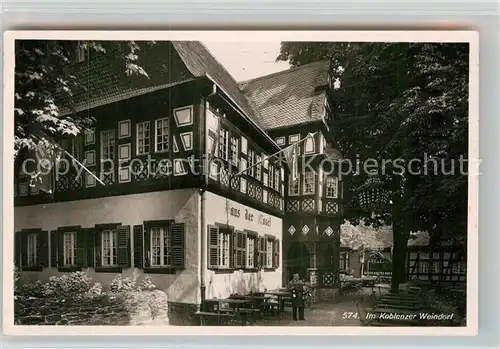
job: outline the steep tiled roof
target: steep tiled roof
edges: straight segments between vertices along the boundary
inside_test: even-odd
[[[141,75],[126,76],[123,63],[117,63],[114,52],[109,52],[105,54],[94,53],[84,61],[75,65],[73,75],[75,75],[81,89],[74,91],[74,107],[77,112],[101,106],[167,88],[179,83],[192,80],[193,76],[177,56],[172,46],[167,42],[157,42],[157,44],[150,47],[143,45],[139,56],[140,64],[148,74],[149,78]],[[61,108],[61,114],[68,114],[71,110]],[[63,106],[65,101],[60,101]]]
[[[268,130],[321,120],[323,112],[325,92],[317,88],[327,85],[328,61],[321,61],[239,83],[240,88],[243,92],[256,112],[257,121],[264,129]]]
[[[222,66],[202,43],[198,41],[173,41],[173,45],[191,74],[198,77],[209,75],[235,102],[253,121],[258,121],[253,110],[248,101],[240,90],[237,82],[227,70]],[[261,125],[257,122],[259,126]]]
[[[95,54],[87,60],[76,65],[74,74],[84,89],[75,92],[75,111],[82,111],[160,90],[207,75],[216,82],[233,101],[261,129],[268,130],[322,119],[324,93],[315,89],[326,84],[328,62],[318,62],[244,82],[238,84],[228,71],[222,66],[200,41],[164,41],[151,46],[142,45],[138,63],[148,72],[149,78],[142,76],[126,76],[123,64],[117,64],[113,53]],[[61,108],[61,114],[70,114],[70,109]]]

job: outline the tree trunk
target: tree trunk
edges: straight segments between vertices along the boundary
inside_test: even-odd
[[[404,184],[404,192],[402,196],[395,198],[394,202],[392,215],[393,219],[393,245],[392,268],[391,291],[394,293],[398,293],[400,284],[406,282],[406,273],[407,245],[412,224],[413,214],[410,208],[406,207],[406,205],[411,195],[411,187],[408,180]]]

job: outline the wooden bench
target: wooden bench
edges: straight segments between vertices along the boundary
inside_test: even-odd
[[[246,326],[248,322],[248,315],[250,315],[250,322],[255,322],[255,316],[260,315],[261,313],[260,309],[245,308],[241,308],[238,310],[238,314],[239,314],[241,318],[241,322],[242,326]]]
[[[213,312],[198,311],[194,314],[199,316],[200,318],[200,325],[205,327],[206,323],[206,319],[209,318],[216,318],[217,320],[216,324],[221,324],[219,323],[223,322],[227,323],[231,318],[234,318],[234,313],[220,312],[221,313]]]

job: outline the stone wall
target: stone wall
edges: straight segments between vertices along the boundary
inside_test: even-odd
[[[158,325],[162,326],[169,325],[169,314],[166,294],[160,290],[132,292],[116,295],[103,295],[87,299],[67,299],[63,300],[55,298],[17,297],[15,301],[15,323],[19,325]]]

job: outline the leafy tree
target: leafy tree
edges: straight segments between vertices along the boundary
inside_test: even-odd
[[[382,255],[381,251],[387,247],[384,237],[392,234],[392,228],[386,225],[376,226],[373,224],[368,224],[365,219],[361,219],[358,224],[354,225],[349,221],[345,221],[340,227],[340,237],[342,244],[348,247],[352,250],[356,250],[360,252],[361,266],[361,275],[363,275],[364,264],[366,253]]]
[[[54,149],[53,139],[63,135],[77,135],[92,123],[92,119],[86,116],[67,115],[63,117],[60,112],[64,107],[72,110],[75,95],[85,89],[85,85],[75,77],[75,52],[79,47],[88,56],[95,54],[103,54],[112,55],[116,66],[121,66],[127,75],[140,75],[148,77],[147,72],[139,65],[139,53],[142,45],[151,45],[155,42],[138,43],[133,41],[126,42],[106,41],[74,41],[52,40],[16,40],[15,45],[15,138],[14,143],[15,157],[21,149],[34,149],[43,142],[46,149]]]
[[[340,236],[342,244],[353,250],[364,249],[374,251],[380,250],[386,247],[381,236],[380,229],[389,229],[391,228],[386,226],[378,227],[366,223],[365,220],[361,220],[356,226],[349,221],[345,221],[340,227]]]
[[[365,168],[361,167],[350,171],[343,166],[343,173],[351,173],[344,180],[349,191],[346,196],[346,218],[354,222],[362,218],[380,224],[392,224],[394,233],[394,256],[393,287],[397,288],[399,282],[404,279],[404,262],[406,245],[410,231],[429,230],[433,241],[448,235],[466,237],[467,215],[467,178],[466,173],[468,125],[468,45],[452,43],[441,44],[405,43],[349,43],[283,42],[278,60],[287,60],[294,67],[320,60],[328,59],[331,63],[330,76],[337,84],[329,95],[329,105],[334,118],[329,123],[337,146],[351,165],[371,163],[373,167]],[[374,171],[392,194],[389,204],[376,210],[375,220],[371,219],[374,208],[368,210],[359,206],[356,199],[357,189],[367,180],[368,172]],[[414,166],[408,171],[411,159],[420,159],[419,166]]]

